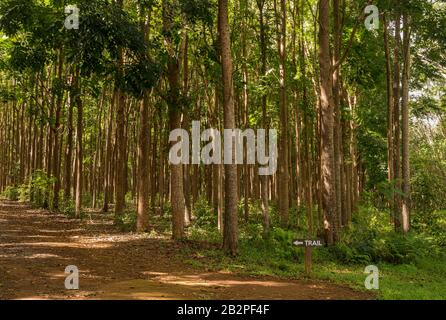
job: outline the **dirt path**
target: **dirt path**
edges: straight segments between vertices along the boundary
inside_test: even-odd
[[[70,220],[61,215],[57,215],[22,204],[12,202],[2,201],[0,205],[0,299],[248,299],[368,299],[369,295],[344,287],[325,282],[311,281],[286,281],[270,277],[248,277],[225,273],[206,272],[195,269],[179,261],[175,253],[180,250],[180,246],[167,239],[154,239],[144,236],[119,232],[112,224],[109,216],[95,214],[83,221]],[[76,265],[80,270],[80,291],[65,290],[64,283],[66,275],[64,271],[67,265]]]

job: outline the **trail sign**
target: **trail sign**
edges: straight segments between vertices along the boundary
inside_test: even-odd
[[[304,247],[305,249],[305,271],[308,276],[311,272],[312,266],[312,248],[316,248],[325,246],[323,240],[317,239],[298,239],[293,241],[292,245],[299,247]]]
[[[308,239],[298,239],[293,241],[293,245],[295,246],[302,247],[307,247],[311,248],[316,247],[323,247],[324,245],[323,241],[319,239],[312,239],[314,240]]]

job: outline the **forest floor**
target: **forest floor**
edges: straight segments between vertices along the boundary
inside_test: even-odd
[[[308,299],[372,299],[372,295],[326,281],[306,280],[286,280],[275,277],[261,276],[252,277],[228,272],[217,272],[191,266],[184,262],[178,254],[185,244],[174,242],[165,237],[152,237],[148,234],[144,235],[124,233],[114,226],[112,216],[99,213],[91,212],[82,220],[68,219],[65,215],[55,214],[24,204],[7,201],[0,201],[0,299],[192,299],[287,299],[291,300]],[[66,275],[64,272],[67,265],[77,265],[80,274],[79,281],[80,290],[66,290],[64,284]]]

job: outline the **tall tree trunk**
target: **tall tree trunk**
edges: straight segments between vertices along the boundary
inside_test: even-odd
[[[235,116],[233,90],[233,81],[232,74],[233,70],[231,52],[230,32],[228,18],[228,0],[219,0],[218,5],[218,23],[220,39],[220,44],[222,68],[224,107],[224,129],[235,129]],[[225,164],[224,172],[225,174],[225,195],[224,199],[225,203],[223,229],[223,249],[233,255],[237,254],[238,237],[237,204],[238,201],[237,196],[237,166],[234,162],[234,157],[232,157],[232,164]]]
[[[394,162],[393,157],[394,153],[393,136],[393,112],[394,114],[393,105],[392,71],[391,64],[391,57],[389,45],[388,34],[388,27],[386,15],[384,12],[383,17],[383,25],[384,45],[386,61],[386,75],[387,97],[387,134],[388,154],[387,152],[388,160],[388,182],[393,184],[394,178]],[[390,207],[393,213],[393,207],[394,191],[392,187],[391,194]]]
[[[112,91],[107,128],[107,135],[105,145],[104,172],[104,198],[103,203],[102,212],[108,212],[109,206],[110,197],[113,191],[111,186],[112,184],[112,168],[111,168],[113,161],[113,148],[112,144],[113,124],[113,120],[115,101],[115,95]]]
[[[126,181],[126,170],[127,166],[126,145],[127,143],[125,134],[126,116],[126,101],[124,91],[116,84],[115,92],[117,96],[116,135],[116,156],[117,154],[115,165],[116,170],[115,175],[115,218],[123,214],[125,209]],[[119,55],[117,63],[118,72],[122,73],[124,61],[124,54],[123,49],[119,49]],[[118,7],[123,9],[123,0],[117,0]]]
[[[142,101],[140,101],[140,127],[137,158],[138,158],[137,167],[138,171],[137,180],[133,182],[137,184],[137,232],[147,232],[149,228],[150,192],[150,137],[149,132],[150,128],[149,119],[150,108],[149,103],[149,92],[145,92]],[[146,18],[144,7],[140,6],[141,23],[141,27],[147,42],[149,41],[150,16],[151,14],[150,10]]]
[[[335,186],[336,216],[336,225],[340,226],[343,219],[342,215],[343,211],[342,204],[342,158],[341,146],[342,146],[341,118],[340,95],[340,67],[336,67],[333,73],[333,91],[334,113],[335,117],[334,122],[334,168]],[[333,46],[334,50],[333,61],[334,66],[341,58],[340,48],[341,46],[341,28],[339,0],[333,0]]]
[[[410,36],[411,32],[410,25],[410,18],[407,13],[404,13],[403,18],[404,35],[403,42],[403,62],[404,62],[402,78],[402,102],[401,106],[402,112],[402,167],[403,189],[401,217],[402,226],[402,230],[404,233],[408,233],[410,229],[410,219],[411,197],[410,176],[409,131],[410,130],[409,123],[409,82],[411,61],[410,60]]]
[[[144,232],[148,231],[149,227],[150,193],[149,195],[150,181],[150,166],[149,162],[150,156],[149,152],[150,148],[149,143],[149,136],[148,132],[150,128],[149,123],[149,100],[148,93],[145,94],[140,106],[140,128],[138,148],[138,170],[137,193],[137,232]]]
[[[264,10],[265,4],[265,0],[257,0],[257,6],[259,9],[260,38],[260,58],[262,63],[261,66],[261,76],[264,77],[266,76],[266,66],[267,51],[265,20],[265,15]],[[269,209],[269,196],[268,192],[269,182],[269,176],[265,175],[261,177],[261,192],[262,204],[263,226],[263,232],[265,235],[268,234],[270,228]],[[268,130],[269,126],[267,114],[266,110],[267,108],[268,98],[265,92],[262,95],[262,105],[263,129]]]
[[[163,27],[165,42],[166,42],[168,55],[167,76],[169,84],[169,122],[171,131],[181,128],[181,120],[182,106],[180,106],[180,89],[179,84],[180,64],[174,51],[173,34],[175,31],[173,28],[173,5],[170,0],[163,0]],[[183,184],[183,165],[170,165],[171,191],[172,219],[172,227],[173,239],[178,240],[184,238],[185,202]],[[171,142],[172,147],[176,142]]]
[[[53,205],[52,203],[53,210],[59,210],[59,192],[61,187],[60,164],[59,158],[60,150],[60,136],[59,132],[60,128],[60,117],[62,106],[64,94],[62,90],[57,96],[55,116],[54,139],[54,155],[52,172],[55,180],[53,191]],[[64,60],[63,49],[59,49],[59,56],[57,76],[60,82],[62,81],[63,67]]]
[[[321,83],[320,88],[321,110],[322,114],[321,121],[321,128],[322,132],[321,137],[322,143],[321,156],[322,174],[323,184],[322,188],[323,192],[323,200],[324,226],[326,234],[326,240],[329,244],[333,244],[336,239],[335,195],[334,166],[334,151],[333,136],[334,116],[333,118],[334,108],[332,98],[333,94],[332,89],[329,40],[329,0],[319,0],[319,40],[320,50],[319,54],[320,68],[320,79]]]
[[[67,131],[66,146],[64,162],[64,200],[66,204],[69,200],[71,195],[71,173],[72,169],[71,164],[72,164],[73,142],[73,108],[74,102],[73,87],[70,91],[68,98],[69,99],[68,106]],[[72,79],[71,84],[72,86]]]
[[[278,171],[278,196],[280,217],[282,226],[286,227],[289,223],[289,162],[288,113],[287,98],[286,75],[286,0],[280,0],[280,15],[276,7],[276,15],[280,18],[277,24],[278,34],[277,38],[278,42],[279,64],[279,83],[280,87],[279,96],[279,105],[280,113],[279,117],[280,127],[279,146]],[[276,0],[275,1],[275,8],[276,6]]]
[[[184,98],[188,98],[189,86],[189,41],[188,30],[184,29],[183,32],[183,54],[182,52],[183,60],[183,86],[182,93]],[[190,165],[186,163],[183,167],[184,192],[185,202],[185,208],[184,223],[187,228],[191,222],[192,210],[191,205],[190,182]],[[183,127],[187,129],[190,123],[189,113],[183,113]]]
[[[76,93],[75,102],[77,109],[77,116],[76,139],[76,182],[75,205],[75,214],[76,218],[80,218],[82,211],[82,193],[83,171],[83,146],[82,142],[83,136],[83,106],[81,98],[81,84],[80,73],[78,69],[75,78],[75,83]]]
[[[400,45],[401,41],[400,36],[400,26],[401,14],[398,7],[395,20],[395,36],[394,59],[394,74],[393,89],[394,103],[393,112],[394,110],[393,121],[394,155],[393,157],[394,177],[395,187],[398,191],[394,193],[394,222],[395,230],[399,231],[401,226],[400,216],[401,214],[401,199],[400,195],[401,189],[401,168],[400,147],[401,149],[400,140],[401,133],[400,126],[400,84]],[[399,5],[399,0],[397,0],[397,5]]]

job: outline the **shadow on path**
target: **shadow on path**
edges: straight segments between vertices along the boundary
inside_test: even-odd
[[[300,281],[282,280],[271,277],[255,277],[241,276],[229,273],[207,272],[193,268],[179,260],[176,254],[182,246],[166,238],[150,238],[146,235],[140,235],[120,232],[113,226],[111,216],[92,212],[91,217],[82,221],[68,219],[62,215],[58,215],[23,204],[3,200],[0,204],[0,299],[192,299],[285,299],[289,300],[302,299],[370,299],[370,294],[355,291],[347,287],[320,281]],[[64,271],[67,265],[76,265],[80,273],[80,291],[65,290],[64,283],[66,275]]]

